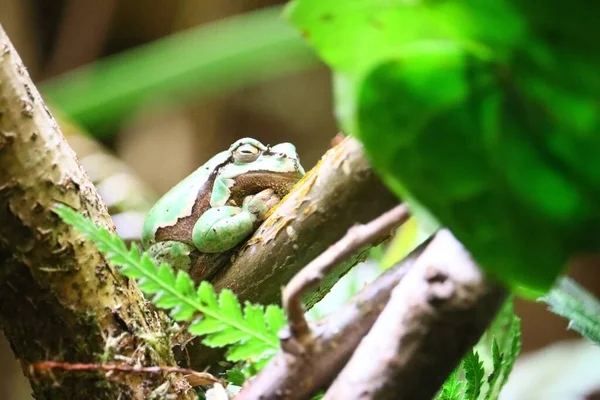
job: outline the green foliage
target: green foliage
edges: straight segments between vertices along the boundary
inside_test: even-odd
[[[313,396],[311,400],[319,400],[323,398],[325,393],[322,391],[321,391],[318,393],[314,396]]]
[[[514,313],[514,305],[511,298],[504,305],[481,342],[489,348],[490,336],[491,338],[491,356],[492,370],[487,379],[487,389],[484,398],[494,400],[498,398],[501,388],[504,386],[513,367],[521,348],[521,327],[520,320]]]
[[[548,304],[552,312],[570,320],[568,327],[578,332],[598,345],[600,345],[600,302],[591,294],[569,277],[563,277],[558,280],[557,285],[539,300]]]
[[[244,383],[246,378],[244,374],[241,370],[235,369],[230,369],[232,370],[227,370],[227,382],[234,385],[239,386],[243,386]]]
[[[474,349],[469,351],[459,366],[447,379],[438,395],[437,400],[494,400],[498,398],[501,389],[505,384],[520,351],[521,341],[520,320],[514,313],[513,300],[509,299],[502,308],[489,328]]]
[[[479,354],[470,350],[469,352],[462,361],[462,367],[464,370],[466,384],[465,389],[465,397],[468,399],[477,399],[481,391],[484,375],[483,362],[479,358]]]
[[[74,120],[97,134],[102,131],[107,132],[140,105],[150,100],[163,99],[178,101],[187,98],[220,94],[262,81],[290,74],[315,66],[317,60],[311,50],[302,40],[299,34],[280,18],[280,6],[231,17],[178,33],[135,49],[100,60],[42,84],[41,91],[58,108]]]
[[[202,343],[211,347],[229,347],[227,357],[228,361],[247,361],[255,364],[255,370],[260,369],[279,347],[278,331],[286,324],[284,313],[279,307],[270,305],[265,310],[262,306],[245,303],[243,310],[235,295],[229,290],[224,290],[217,296],[209,282],[201,282],[197,290],[188,274],[180,270],[176,275],[168,264],[157,265],[146,253],[141,254],[135,244],[128,250],[122,240],[115,234],[110,234],[106,229],[98,227],[91,221],[67,206],[57,205],[54,210],[65,222],[71,225],[93,241],[112,263],[120,265],[122,274],[137,280],[139,288],[147,295],[153,295],[152,300],[158,307],[170,310],[170,316],[177,321],[193,321],[187,330],[194,335],[205,336]]]
[[[426,229],[439,224],[449,227],[482,267],[522,294],[533,298],[549,289],[572,255],[600,250],[600,103],[600,77],[598,73],[600,43],[591,40],[584,29],[592,24],[587,11],[568,12],[565,5],[555,0],[548,3],[477,0],[469,2],[454,0],[424,2],[349,0],[293,0],[287,10],[287,17],[301,30],[335,72],[336,114],[343,128],[363,142],[374,166],[391,189],[407,201]],[[546,14],[559,18],[560,24],[548,26]],[[589,1],[579,5],[582,9],[596,9],[597,5]],[[554,10],[555,6],[566,14],[564,18]]]
[[[457,378],[458,370],[454,370],[443,385],[441,390],[436,400],[462,400],[463,396],[464,382]]]

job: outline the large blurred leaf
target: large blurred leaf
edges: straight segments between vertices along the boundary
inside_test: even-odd
[[[74,120],[97,133],[105,129],[114,127],[121,119],[145,101],[165,97],[173,100],[218,94],[251,84],[313,67],[317,61],[312,51],[302,40],[299,34],[282,19],[280,6],[228,18],[178,33],[151,43],[99,61],[43,83],[40,90],[60,109]]]
[[[584,35],[576,29],[577,22],[585,13],[572,13],[553,28],[541,16],[551,14],[537,1],[538,9],[507,1],[424,1],[420,2],[351,0],[335,1],[298,0],[287,10],[290,18],[320,52],[324,60],[337,71],[338,116],[343,126],[362,140],[377,170],[396,193],[431,213],[441,224],[448,226],[469,249],[483,267],[512,286],[546,291],[572,256],[600,250],[600,143],[598,111],[600,87],[596,52],[590,55],[572,49],[600,50],[591,39],[570,48],[569,43]]]

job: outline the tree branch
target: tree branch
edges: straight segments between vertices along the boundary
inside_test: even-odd
[[[165,333],[167,325],[162,315],[151,311],[138,290],[108,264],[94,246],[52,212],[52,205],[61,202],[85,213],[96,222],[112,229],[106,208],[66,142],[4,31],[0,28],[0,323],[17,357],[25,364],[43,360],[78,362],[96,362],[103,358],[110,359],[116,354],[129,359],[133,365],[174,365],[169,336]],[[153,389],[163,384],[165,378],[158,376],[122,375],[119,380],[110,380],[105,374],[62,372],[55,375],[57,382],[49,380],[30,380],[37,399],[54,398],[147,398]],[[193,394],[182,375],[168,374],[171,390],[183,398],[192,398]]]
[[[356,139],[349,137],[325,154],[317,166],[313,168],[276,209],[238,252],[234,261],[215,278],[213,283],[217,289],[230,288],[242,299],[265,304],[279,303],[281,299],[281,287],[289,282],[296,273],[344,235],[351,226],[370,221],[396,205],[398,201],[379,180],[372,170],[364,154],[362,146]],[[366,254],[368,248],[364,248],[361,252],[336,268],[327,276],[318,289],[309,293],[305,299],[306,304],[312,305],[322,298],[339,279]]]
[[[385,306],[393,289],[407,273],[427,245],[428,241],[419,246],[406,257],[364,288],[340,309],[321,320],[313,328],[313,340],[303,345],[301,352],[294,352],[295,345],[290,346],[288,342],[293,339],[289,332],[280,334],[283,338],[282,348],[264,369],[242,389],[236,400],[254,399],[259,398],[264,400],[285,398],[289,400],[309,398],[319,390],[327,387],[343,367],[360,341],[367,333]]]
[[[293,278],[285,288],[283,295],[283,305],[286,311],[291,334],[299,344],[310,341],[310,330],[304,315],[305,311],[301,301],[304,293],[319,284],[322,279],[335,267],[361,249],[374,243],[382,240],[390,235],[392,230],[403,224],[410,216],[407,205],[401,204],[365,225],[355,226],[349,229],[346,235],[311,262],[297,274]]]
[[[446,378],[454,369],[468,349],[475,344],[491,321],[507,296],[506,289],[488,280],[459,242],[446,230],[441,230],[436,236],[401,282],[395,288],[388,303],[369,332],[364,338],[352,357],[326,393],[324,399],[429,399],[433,397]]]

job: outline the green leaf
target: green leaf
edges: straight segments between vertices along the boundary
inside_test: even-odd
[[[202,281],[199,286],[197,292],[198,299],[208,307],[214,309],[218,309],[218,304],[216,295],[213,289],[211,284],[205,281]]]
[[[188,321],[199,311],[191,305],[183,303],[179,303],[171,309],[170,316],[176,321]]]
[[[244,311],[245,319],[249,327],[252,327],[255,331],[264,333],[265,335],[269,334],[267,330],[264,311],[262,306],[258,305],[253,305],[247,301],[244,307]]]
[[[478,353],[470,350],[462,361],[462,367],[465,373],[466,386],[465,387],[465,396],[467,400],[477,400],[482,389],[484,375],[483,362],[480,361]]]
[[[248,364],[251,367],[247,368],[252,371],[251,374],[253,375],[255,374],[267,365],[267,364],[272,358],[274,354],[273,352],[267,352],[267,354],[256,360]]]
[[[174,274],[173,271],[168,264],[163,263],[159,266],[158,273],[158,277],[161,281],[174,287],[176,286],[176,279]],[[152,270],[152,266],[151,268],[149,264],[145,269],[148,271]]]
[[[277,337],[278,332],[286,325],[286,321],[284,311],[279,307],[274,305],[270,305],[266,307],[265,316],[266,322],[269,328],[269,332]]]
[[[141,104],[165,97],[178,100],[222,94],[269,79],[286,75],[314,67],[318,62],[313,52],[304,42],[299,34],[281,19],[281,7],[277,6],[237,15],[173,34],[162,39],[97,61],[93,63],[44,82],[39,90],[65,113],[97,135],[117,132],[116,125]]]
[[[180,304],[180,300],[176,297],[165,291],[161,291],[155,295],[152,301],[158,307],[166,309],[170,309]]]
[[[162,287],[160,283],[146,277],[143,277],[138,279],[138,287],[145,293],[149,294],[153,294],[158,292],[161,291]]]
[[[196,320],[192,323],[188,329],[190,333],[198,336],[211,334],[219,331],[223,329],[223,325],[221,321],[213,318],[202,317]]]
[[[437,400],[463,400],[462,391],[464,386],[463,382],[457,379],[458,370],[455,370],[448,378],[445,383],[444,383],[440,392],[438,395]]]
[[[318,393],[314,396],[313,396],[311,400],[320,400],[324,397],[325,393],[324,391],[321,391]]]
[[[237,343],[243,340],[247,340],[249,338],[249,334],[247,332],[230,327],[227,327],[223,329],[209,335],[204,339],[202,343],[210,347],[224,347],[224,346]]]
[[[193,282],[188,274],[181,270],[179,270],[177,276],[176,281],[174,285],[178,292],[185,295],[186,297],[190,297],[195,296],[196,291]]]
[[[263,358],[266,352],[273,349],[267,343],[255,339],[251,339],[240,345],[233,346],[227,354],[227,360],[234,362],[245,360],[251,360],[254,358]]]
[[[520,320],[514,313],[514,305],[511,297],[505,303],[492,323],[473,350],[469,351],[463,359],[460,365],[446,381],[437,398],[452,399],[479,400],[483,398],[488,399],[497,399],[501,389],[505,384],[520,350],[521,341],[520,330]]]
[[[171,310],[170,314],[176,321],[187,321],[198,315],[202,315],[193,321],[189,328],[190,333],[205,336],[203,343],[208,346],[215,347],[231,346],[229,355],[235,362],[244,360],[255,363],[254,370],[266,363],[279,347],[280,343],[276,333],[279,328],[285,324],[285,320],[282,309],[271,305],[263,313],[263,307],[247,303],[243,311],[235,295],[229,290],[223,290],[217,298],[213,288],[208,282],[202,282],[196,290],[190,276],[180,269],[176,276],[170,266],[162,264],[159,268],[147,254],[140,254],[139,250],[133,247],[128,250],[122,240],[115,234],[109,234],[105,229],[98,227],[91,221],[66,206],[60,205],[55,208],[58,215],[83,233],[103,251],[109,260],[121,266],[121,271],[128,276],[136,278],[140,289],[146,294],[154,295],[153,301],[157,306]]]
[[[220,292],[219,298],[219,305],[221,310],[229,319],[237,321],[243,321],[243,316],[241,308],[236,296],[231,290],[225,289]]]
[[[600,121],[600,79],[596,72],[600,65],[599,46],[576,29],[590,24],[583,12],[571,14],[550,30],[533,11],[558,16],[555,11],[541,11],[543,7],[508,0],[463,2],[455,0],[427,2],[348,0],[294,0],[286,9],[288,18],[300,29],[335,73],[336,115],[344,129],[361,140],[376,171],[393,192],[408,202],[414,215],[425,226],[446,225],[486,271],[525,297],[536,297],[550,288],[573,255],[600,251]],[[565,8],[558,1],[551,2],[564,12]]]
[[[508,319],[506,315],[507,311],[513,309],[512,300],[509,300],[503,309],[492,328],[499,332],[499,326],[507,327],[503,335],[499,335],[500,340],[492,339],[492,370],[487,379],[488,385],[488,389],[485,395],[484,399],[497,399],[502,388],[506,382],[521,348],[521,330],[520,319],[514,314],[506,326]]]
[[[232,370],[227,370],[226,375],[227,373],[227,382],[234,385],[239,386],[243,386],[244,383],[246,378],[242,371],[238,369],[230,369]]]
[[[569,277],[563,277],[558,280],[557,285],[539,300],[548,304],[552,312],[568,319],[569,323],[568,327],[578,332],[598,345],[600,345],[600,302],[590,293]]]

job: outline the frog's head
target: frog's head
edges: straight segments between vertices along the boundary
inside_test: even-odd
[[[218,175],[230,192],[226,196],[220,195],[221,199],[232,197],[237,201],[248,195],[257,193],[270,187],[281,197],[287,194],[295,184],[299,180],[304,176],[305,172],[301,165],[294,145],[290,143],[283,143],[273,146],[266,146],[257,140],[249,138],[244,138],[235,142],[228,150],[229,160],[220,170]]]

